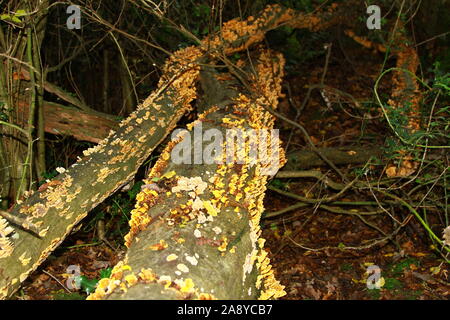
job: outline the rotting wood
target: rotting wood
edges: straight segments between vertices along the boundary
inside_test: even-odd
[[[44,120],[45,132],[57,135],[62,135],[71,136],[78,140],[97,143],[106,138],[111,130],[116,130],[119,126],[119,121],[114,121],[109,115],[103,114],[98,112],[94,113],[83,111],[73,107],[60,105],[56,103],[44,101],[43,107],[45,116]],[[23,125],[27,120],[28,102],[19,101],[17,105],[19,111],[24,116],[20,119],[24,122],[17,125]]]
[[[47,186],[16,206],[12,211],[29,215],[31,222],[43,230],[40,239],[27,232],[17,229],[12,237],[9,233],[2,237],[2,244],[7,241],[8,251],[1,245],[0,250],[0,298],[6,298],[16,291],[31,272],[37,268],[64,239],[75,225],[93,208],[130,179],[143,161],[150,153],[174,127],[176,123],[189,108],[189,103],[195,96],[194,85],[198,75],[198,63],[201,58],[214,57],[216,58],[244,50],[264,39],[264,33],[284,23],[296,28],[307,28],[313,31],[324,29],[342,20],[348,10],[344,5],[334,4],[327,9],[305,14],[276,5],[269,6],[256,17],[249,17],[245,22],[235,18],[224,24],[220,35],[213,36],[202,41],[200,48],[190,47],[179,51],[169,58],[157,91],[151,95],[126,119],[122,121],[116,133],[113,132],[97,146],[88,150],[85,156],[63,173],[54,178]],[[267,259],[261,259],[262,267],[267,263]],[[259,193],[263,188],[258,185],[255,190]],[[247,108],[250,101],[242,101]],[[275,105],[275,101],[269,100],[270,104]],[[10,230],[6,224],[5,230]]]
[[[275,108],[280,95],[284,61],[281,55],[274,55],[262,50],[261,57],[252,62],[258,73],[252,82],[257,89],[249,96],[244,89],[233,93],[227,92],[227,82],[213,79],[214,73],[209,74],[202,86],[209,88],[214,82],[219,90],[204,90],[209,106],[189,128],[190,132],[179,133],[176,139],[170,142],[144,182],[141,193],[137,194],[137,203],[130,222],[131,229],[125,240],[129,249],[125,258],[114,267],[110,278],[101,280],[95,292],[87,299],[262,299],[277,298],[284,295],[284,288],[275,278],[264,245],[259,225],[268,176],[263,174],[263,169],[276,165],[275,172],[284,164],[285,160],[279,141],[264,141],[269,145],[274,144],[277,152],[270,152],[254,162],[248,153],[251,146],[261,146],[264,142],[261,136],[251,136],[258,130],[269,130],[273,128],[274,117],[259,104],[266,103]],[[200,131],[205,134],[211,128],[223,138],[221,161],[230,156],[224,149],[230,145],[230,141],[224,139],[231,130],[239,130],[245,137],[244,145],[234,146],[233,162],[218,164],[175,164],[172,158],[180,144],[187,143],[193,156],[198,142],[190,139]],[[230,100],[234,100],[225,107],[217,107]],[[209,143],[202,142],[204,150]],[[238,159],[244,160],[237,164]]]
[[[24,201],[16,205],[10,213],[18,213],[29,216],[27,221],[41,228],[40,238],[18,228],[14,229],[14,235],[8,237],[9,245],[7,254],[4,246],[0,247],[0,298],[6,298],[14,292],[33,270],[35,270],[64,239],[78,222],[86,216],[89,211],[129,180],[155,147],[161,142],[174,127],[183,114],[190,109],[190,103],[195,97],[194,84],[200,69],[193,63],[200,55],[200,51],[193,48],[186,48],[175,53],[165,67],[166,78],[161,80],[158,89],[143,102],[128,118],[121,122],[117,131],[113,132],[96,146],[84,152],[85,157],[74,164]]]
[[[415,75],[420,63],[418,54],[416,48],[411,45],[407,30],[403,21],[400,18],[395,25],[393,31],[393,39],[389,48],[381,44],[374,43],[363,37],[358,36],[351,30],[345,30],[346,35],[365,47],[377,50],[381,52],[386,52],[391,51],[396,58],[396,67],[391,69],[393,73],[391,98],[387,100],[388,109],[384,115],[389,118],[394,118],[396,112],[407,118],[402,128],[408,135],[412,135],[421,129],[421,122],[420,103],[422,95]],[[419,163],[413,160],[413,156],[404,150],[398,150],[397,158],[398,165],[391,163],[387,166],[386,173],[387,177],[400,177],[409,176],[417,170]],[[395,133],[402,141],[404,134]],[[390,124],[393,131],[398,130]],[[383,74],[389,71],[389,69],[383,72]],[[389,123],[393,120],[387,119]],[[379,101],[380,105],[383,102]]]
[[[336,165],[359,164],[367,163],[372,158],[376,158],[380,159],[382,155],[382,151],[381,148],[374,146],[368,146],[364,147],[358,146],[353,147],[349,146],[336,148],[319,148],[319,151],[324,154],[327,158],[331,159]],[[284,170],[308,169],[313,167],[326,166],[326,163],[318,156],[316,152],[309,150],[301,150],[297,151],[291,152],[287,155],[288,162]]]

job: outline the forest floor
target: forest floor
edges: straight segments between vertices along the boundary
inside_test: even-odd
[[[429,299],[445,300],[450,298],[448,279],[449,269],[430,248],[424,239],[410,235],[406,232],[399,234],[396,239],[401,248],[391,244],[360,250],[342,249],[338,247],[342,242],[349,246],[360,246],[365,240],[377,237],[377,233],[353,216],[335,214],[320,210],[315,211],[309,209],[290,213],[288,217],[276,219],[276,221],[265,223],[263,237],[267,239],[266,246],[270,252],[271,260],[277,278],[286,288],[287,295],[281,299],[295,300],[350,299],[364,300],[383,299],[410,299],[414,300]],[[88,279],[100,279],[102,270],[113,267],[118,261],[118,254],[105,244],[89,245],[95,242],[90,234],[78,232],[70,236],[26,282],[16,296],[17,299],[45,300],[50,299],[85,299],[89,284],[84,285],[82,290],[74,290],[70,293],[66,290],[68,277],[73,274],[67,269],[71,266],[79,266],[82,274]],[[379,266],[385,285],[380,289],[367,289],[367,267],[371,265]],[[286,206],[286,200],[270,194],[267,199],[267,210],[276,210]],[[313,248],[320,249],[314,252]]]
[[[364,300],[371,299],[410,299],[414,300],[429,299],[445,300],[450,298],[448,279],[449,269],[430,248],[426,240],[405,231],[398,234],[396,240],[400,247],[390,244],[360,250],[342,249],[339,244],[344,243],[348,246],[359,246],[367,240],[378,236],[376,232],[353,216],[336,214],[320,210],[305,209],[301,211],[294,211],[285,217],[264,222],[263,237],[267,239],[266,243],[277,278],[286,288],[287,295],[281,299],[295,300],[350,299]],[[85,284],[81,290],[70,293],[65,289],[70,272],[69,266],[79,266],[82,274],[88,279],[98,279],[101,275],[101,271],[113,267],[118,261],[118,253],[104,244],[96,244],[92,233],[84,233],[80,231],[70,236],[51,256],[25,283],[15,298],[36,300],[49,299],[84,299],[90,284]],[[367,289],[367,268],[371,265],[379,266],[385,285],[380,289]],[[266,199],[267,211],[277,210],[291,204],[278,196],[269,193]]]
[[[368,241],[380,237],[380,232],[370,227],[356,215],[331,213],[311,206],[299,209],[262,221],[263,233],[277,279],[285,286],[287,294],[283,299],[295,300],[350,299],[414,299],[450,299],[449,267],[430,245],[428,238],[414,218],[390,240],[364,249]],[[117,252],[104,244],[96,244],[95,236],[92,232],[84,232],[82,228],[78,233],[72,234],[26,282],[17,295],[16,299],[84,299],[89,288],[89,279],[98,279],[101,271],[114,266],[118,261]],[[386,133],[383,117],[368,124],[352,116],[353,110],[344,110],[335,105],[330,107],[318,92],[314,91],[298,121],[305,127],[317,147],[329,147],[353,145],[383,145]],[[356,59],[349,64],[342,58],[330,61],[326,77],[326,84],[351,94],[359,99],[371,99],[373,84],[381,67],[368,60]],[[280,101],[280,112],[292,119],[295,115],[292,100],[298,106],[302,104],[309,84],[319,83],[323,70],[323,58],[300,68],[297,75],[287,76],[285,86],[290,85],[290,93]],[[320,195],[315,181],[311,179],[291,179],[279,182],[285,190],[307,197],[316,197]],[[82,290],[69,293],[67,289],[68,269],[72,265],[79,265],[86,280]],[[265,198],[266,212],[273,212],[297,203],[268,190]],[[392,219],[386,215],[367,218],[370,223],[387,233],[392,232],[394,225]],[[380,288],[368,289],[368,269],[377,266],[381,271]],[[299,132],[295,131],[289,146],[290,150],[305,148],[305,141]],[[277,127],[281,129],[281,139],[286,142],[292,129],[280,120]],[[374,200],[361,198],[354,192],[344,195],[349,200]],[[351,177],[356,167],[344,166],[342,170]],[[120,244],[120,237],[116,236],[110,243]],[[321,167],[322,173],[330,173],[329,169]],[[361,57],[357,51],[353,56]]]
[[[414,300],[429,299],[450,299],[449,267],[435,251],[421,226],[413,219],[390,241],[365,249],[364,245],[381,235],[378,231],[370,227],[355,215],[331,213],[319,208],[308,207],[295,210],[265,221],[263,236],[271,253],[271,260],[277,274],[277,279],[286,286],[287,295],[282,299],[410,299]],[[311,98],[299,120],[318,147],[329,147],[365,145],[370,153],[370,145],[382,146],[388,133],[382,117],[365,125],[360,119],[354,117],[355,110],[340,108],[333,104],[332,110],[325,105],[326,101],[316,92]],[[360,100],[371,99],[373,83],[381,67],[365,57],[363,52],[348,50],[348,55],[359,58],[342,63],[345,59],[330,62],[326,78],[327,85],[348,93]],[[291,100],[296,100],[296,105],[301,105],[308,83],[319,83],[323,67],[319,63],[301,71],[305,76],[288,79],[292,93]],[[312,198],[320,196],[321,191],[314,179],[290,180],[281,182],[289,192]],[[269,191],[266,198],[266,212],[272,212],[294,205],[296,202]],[[384,213],[384,217],[372,216],[366,219],[388,234],[394,229],[394,221]],[[367,279],[374,272],[367,272],[369,266],[378,266],[384,281],[380,289],[369,289]],[[306,144],[297,131],[291,141],[291,149],[301,148]],[[343,200],[353,201],[374,200],[362,199],[358,193],[348,193]],[[356,168],[363,167],[349,165],[340,168],[350,177]],[[324,173],[330,173],[329,168],[318,168]],[[295,115],[284,110],[284,114],[291,117]],[[291,130],[280,122],[279,127]],[[280,104],[286,106],[288,97]],[[284,136],[289,136],[285,131]]]
[[[271,253],[271,262],[276,271],[277,279],[286,286],[287,295],[283,299],[295,300],[299,299],[320,300],[326,299],[363,300],[391,299],[395,300],[450,299],[449,268],[430,248],[423,239],[405,232],[397,235],[396,240],[400,247],[392,244],[359,250],[339,247],[344,243],[348,247],[359,247],[368,239],[377,237],[377,231],[372,230],[358,219],[352,216],[336,214],[320,210],[304,210],[304,212],[291,213],[296,218],[280,219],[276,223],[268,224],[263,233]],[[378,266],[384,281],[383,286],[379,289],[369,289],[367,285],[369,275],[367,271],[369,266]],[[276,203],[276,199],[272,199]]]

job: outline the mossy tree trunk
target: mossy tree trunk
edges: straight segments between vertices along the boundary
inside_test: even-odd
[[[174,127],[183,114],[190,108],[189,104],[195,96],[193,85],[199,71],[190,61],[194,61],[198,56],[179,56],[175,54],[165,74],[167,78],[161,80],[157,91],[147,98],[130,117],[121,122],[116,132],[111,131],[110,135],[96,146],[84,152],[85,157],[43,186],[22,203],[18,203],[10,213],[23,220],[23,224],[14,230],[14,235],[6,237],[7,233],[11,233],[4,220],[0,222],[0,297],[4,298],[12,294],[24,279],[44,261],[48,256],[64,239],[75,225],[94,207],[132,178],[141,164]],[[38,235],[26,231],[31,224],[39,229]],[[179,90],[180,82],[184,84],[184,90]]]
[[[273,129],[274,118],[261,104],[276,109],[277,99],[281,94],[281,79],[284,63],[283,57],[261,50],[260,57],[251,61],[257,74],[249,77],[252,89],[249,93],[229,72],[219,74],[206,69],[201,74],[203,93],[199,110],[206,110],[199,115],[199,119],[188,126],[189,130],[178,133],[166,148],[145,182],[132,215],[130,232],[125,238],[128,251],[124,260],[114,267],[111,277],[101,281],[89,299],[236,299],[276,298],[285,294],[283,287],[275,280],[260,232],[259,222],[263,209],[262,203],[268,178],[266,171],[274,175],[284,163],[284,155],[278,139],[267,131]],[[266,151],[258,149],[259,155],[252,158],[251,149],[265,144],[269,146]],[[242,141],[231,138],[233,134],[242,134]],[[214,158],[218,163],[207,161]],[[261,134],[265,129],[268,136]]]
[[[0,144],[0,165],[2,169],[0,173],[0,181],[2,185],[0,196],[5,204],[9,204],[13,201],[31,186],[31,181],[36,177],[40,179],[42,174],[45,170],[45,147],[43,133],[43,113],[42,104],[43,94],[42,83],[45,77],[41,69],[40,49],[45,35],[47,11],[49,0],[42,1],[32,0],[26,2],[22,1],[10,0],[4,7],[0,8],[2,16],[0,28],[0,76],[0,112],[2,123],[0,130],[1,139]],[[28,101],[29,112],[32,116],[23,128],[28,134],[6,125],[4,123],[17,124],[23,122],[22,115],[18,107],[20,101]],[[18,76],[22,70],[30,70],[32,81],[26,82]],[[30,145],[33,139],[37,139],[35,151],[36,157],[32,157]],[[17,14],[24,11],[25,15]]]

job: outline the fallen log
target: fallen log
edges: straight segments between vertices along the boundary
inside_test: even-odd
[[[6,298],[14,292],[33,270],[35,270],[64,239],[78,222],[85,217],[90,210],[132,178],[139,167],[152,151],[170,132],[185,112],[190,109],[190,103],[195,96],[194,84],[199,72],[197,65],[193,63],[200,55],[200,51],[193,48],[187,48],[174,54],[170,59],[165,68],[167,78],[161,80],[157,90],[144,101],[128,118],[121,122],[116,132],[111,131],[108,137],[92,148],[84,152],[85,157],[78,161],[65,171],[43,186],[23,202],[18,202],[10,213],[24,218],[25,231],[29,222],[41,229],[38,235],[23,231],[19,225],[11,236],[11,227],[6,224],[4,220],[0,222],[0,298]]]
[[[257,91],[244,95],[245,89],[231,93],[229,87],[238,88],[237,84],[215,79],[213,73],[201,75],[209,89],[212,85],[219,90],[204,90],[209,106],[196,121],[188,126],[189,131],[180,132],[168,145],[144,182],[141,193],[137,195],[137,201],[130,223],[130,232],[124,239],[129,249],[124,259],[115,266],[110,277],[100,281],[95,292],[87,299],[262,299],[277,298],[284,295],[284,287],[274,277],[259,226],[268,176],[264,170],[269,169],[274,175],[285,162],[279,140],[259,133],[273,128],[274,117],[262,107],[261,102],[276,108],[278,97],[281,93],[281,78],[284,62],[282,55],[271,55],[263,50],[260,57],[253,62],[258,74],[252,81]],[[248,155],[252,147],[260,147],[265,144],[275,147],[266,154],[260,152],[256,159]],[[229,139],[230,134],[242,133],[242,140]],[[208,151],[213,151],[215,162],[208,163]],[[214,133],[214,145],[217,149],[211,150],[210,133]],[[184,161],[180,163],[180,150]],[[220,77],[232,77],[221,73]]]
[[[199,72],[199,64],[211,59],[223,60],[225,56],[246,49],[262,40],[266,32],[282,24],[287,24],[297,28],[308,28],[314,31],[326,28],[340,21],[347,11],[345,7],[333,5],[328,10],[306,14],[275,5],[267,7],[258,17],[250,17],[244,21],[234,19],[224,24],[220,35],[212,35],[201,42],[198,48],[190,47],[176,52],[167,62],[157,90],[144,101],[128,118],[121,122],[117,131],[112,133],[97,146],[86,151],[85,158],[72,165],[67,171],[57,176],[23,202],[19,202],[12,210],[12,214],[24,217],[25,224],[30,223],[42,230],[36,235],[18,228],[12,230],[5,220],[0,220],[0,298],[7,298],[14,292],[33,270],[37,268],[64,239],[78,222],[93,208],[129,180],[151,152],[175,126],[177,122],[190,107],[189,103],[196,97],[195,85]],[[265,114],[261,111],[257,113],[258,104],[268,108],[265,101],[255,100],[255,109],[251,113],[256,117],[250,121],[268,121],[258,116]],[[254,180],[250,186],[258,195],[264,188],[264,178]],[[272,93],[259,97],[275,107],[277,97],[272,95],[275,89],[271,87]],[[277,296],[270,291],[262,291],[260,297]],[[245,107],[242,113],[247,111],[250,101],[237,101]],[[267,263],[263,253],[260,262],[262,271]],[[255,196],[258,209],[262,198]],[[264,81],[258,82],[264,89]],[[267,76],[270,72],[259,74]]]
[[[381,149],[375,146],[365,147],[355,146],[357,147],[351,147],[332,148],[319,148],[319,152],[322,153],[336,165],[359,164],[367,163],[372,158],[376,158],[380,159],[383,153]],[[307,169],[314,167],[326,166],[327,164],[318,156],[316,152],[309,150],[300,150],[287,154],[288,161],[284,169],[285,170]]]
[[[78,140],[97,143],[106,138],[111,130],[116,130],[119,126],[119,121],[115,121],[108,115],[97,112],[93,113],[88,111],[83,111],[74,107],[61,105],[53,102],[44,101],[43,107],[44,109],[44,126],[45,132],[57,135],[62,135],[71,136]],[[21,101],[17,104],[18,109],[21,114],[21,122],[17,124],[25,127],[28,119],[29,102]]]

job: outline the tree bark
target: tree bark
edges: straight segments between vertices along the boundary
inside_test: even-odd
[[[329,159],[336,165],[361,164],[368,162],[372,158],[380,158],[382,155],[382,149],[376,146],[371,146],[363,147],[358,146],[354,147],[328,148],[319,148],[320,153],[324,154]],[[292,152],[287,155],[288,162],[284,169],[285,170],[307,169],[313,167],[326,166],[327,164],[318,156],[316,152],[308,150],[300,150],[298,151]]]
[[[101,280],[95,292],[88,299],[260,299],[277,298],[284,295],[284,288],[274,277],[261,234],[259,220],[264,209],[262,204],[268,176],[264,174],[264,169],[271,169],[274,175],[284,163],[284,155],[278,140],[273,138],[268,143],[261,135],[252,137],[249,130],[269,130],[273,128],[274,117],[262,107],[262,102],[276,109],[277,99],[281,94],[281,78],[283,71],[284,61],[281,55],[274,55],[262,50],[261,56],[252,63],[258,74],[251,80],[253,92],[248,92],[238,84],[237,79],[219,81],[211,70],[204,70],[201,75],[204,95],[202,99],[204,111],[195,122],[188,126],[190,131],[178,135],[167,147],[145,181],[130,222],[131,231],[125,238],[128,251],[125,258],[114,267],[111,277]],[[218,143],[222,154],[215,159],[228,160],[221,163],[205,163],[210,139],[203,135],[213,131],[224,140]],[[269,154],[260,154],[255,164],[248,153],[252,146],[260,146],[266,142],[276,148]],[[242,144],[227,139],[230,133],[239,131],[243,133]],[[184,158],[189,164],[176,162],[181,149],[191,156]],[[220,77],[233,79],[232,75],[220,73]],[[201,163],[195,164],[197,154],[201,156]],[[228,154],[230,145],[235,145]]]
[[[232,74],[242,81],[244,77],[226,60],[226,56],[246,49],[264,39],[265,33],[281,24],[287,24],[297,28],[308,28],[315,31],[328,27],[342,20],[348,8],[336,6],[310,14],[304,14],[274,5],[268,7],[257,17],[250,17],[245,21],[234,19],[224,24],[220,35],[214,35],[202,41],[198,48],[190,47],[179,51],[169,58],[157,91],[144,101],[132,115],[122,122],[117,132],[113,132],[97,146],[87,151],[84,158],[73,165],[12,210],[13,214],[24,218],[23,228],[27,230],[27,222],[40,228],[39,237],[19,228],[15,229],[15,235],[11,237],[11,230],[4,221],[0,221],[0,299],[11,295],[28,275],[39,266],[70,232],[73,227],[93,208],[130,179],[147,156],[175,126],[177,122],[189,108],[189,103],[196,97],[194,85],[199,73],[199,62],[215,59],[227,62]],[[226,194],[237,198],[250,197],[244,206],[251,221],[243,219],[249,226],[252,248],[252,252],[243,265],[244,270],[253,270],[255,264],[259,272],[255,286],[260,292],[251,291],[249,297],[258,294],[260,298],[278,297],[283,291],[272,275],[263,246],[264,240],[255,240],[259,235],[259,219],[267,176],[262,177],[253,167],[246,175],[235,175],[247,165],[221,169],[227,179],[238,178],[238,186],[247,184],[244,195],[239,188]],[[236,120],[247,120],[250,127],[273,128],[273,119],[262,108],[276,105],[280,90],[278,81],[273,88],[272,76],[282,72],[272,69],[283,64],[270,64],[266,62],[260,65],[266,68],[258,73],[259,77],[246,85],[258,85],[248,91],[255,93],[255,97],[240,96],[234,103],[237,107]],[[126,240],[129,246],[131,240],[137,241],[135,235],[150,222],[145,213],[134,212],[131,230]],[[248,231],[241,229],[229,239],[222,239],[219,247],[233,250],[227,246],[234,241],[242,241],[235,245],[245,251],[249,242],[241,237]],[[152,279],[152,273],[140,270],[138,276],[145,281]],[[150,175],[157,177],[162,168],[156,166]],[[119,277],[125,266],[115,269],[113,276]],[[215,211],[212,206],[206,205],[208,213],[213,216]],[[124,280],[136,285],[132,274]],[[228,119],[228,124],[232,129],[235,119]],[[183,285],[192,288],[191,283],[184,280]],[[160,164],[169,159],[163,154]],[[235,174],[229,172],[231,168],[238,168]],[[241,205],[228,202],[227,207]],[[214,196],[221,194],[220,186]],[[225,227],[230,228],[221,217]],[[221,196],[217,201],[224,203]],[[229,186],[235,185],[230,181]]]
[[[57,176],[50,182],[44,185],[23,203],[18,203],[11,213],[24,219],[23,229],[15,228],[15,235],[9,238],[3,237],[7,226],[0,224],[1,245],[0,250],[0,298],[7,298],[19,287],[21,282],[46,259],[51,252],[61,243],[75,225],[94,207],[132,178],[141,164],[174,127],[183,114],[190,108],[189,104],[195,96],[194,82],[199,72],[198,67],[192,63],[200,56],[197,50],[189,48],[174,54],[166,68],[166,78],[161,80],[157,91],[148,97],[129,118],[121,122],[119,129],[100,142],[97,146],[84,152],[85,157],[73,165],[65,172]],[[38,236],[26,231],[28,222],[41,228]],[[179,91],[180,83],[184,84],[184,91]]]
[[[119,121],[112,120],[108,115],[97,112],[93,113],[86,111],[82,111],[74,107],[66,106],[51,102],[44,101],[43,107],[45,116],[44,121],[44,125],[45,132],[57,135],[62,135],[73,136],[76,140],[87,141],[97,143],[106,138],[111,130],[116,130],[119,126]],[[28,103],[24,101],[18,101],[18,111],[23,112],[22,122],[18,125],[23,125],[26,123],[28,115]]]

